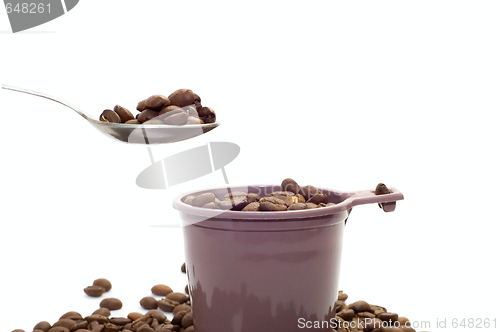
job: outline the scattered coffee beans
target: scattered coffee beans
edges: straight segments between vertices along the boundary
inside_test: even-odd
[[[122,303],[119,299],[113,298],[107,298],[103,300],[102,300],[100,304],[101,309],[102,308],[106,308],[110,310],[117,310],[122,308]]]
[[[98,279],[94,281],[92,286],[89,286],[84,289],[84,292],[88,295],[92,297],[100,297],[105,292],[109,291],[112,287],[112,286],[109,280],[102,278]]]
[[[156,295],[162,296],[166,296],[168,294],[173,292],[173,290],[168,286],[161,284],[160,284],[152,287],[151,292]]]
[[[99,119],[101,121],[107,122],[131,124],[168,125],[173,125],[177,126],[189,124],[199,124],[212,123],[216,121],[216,115],[214,110],[208,107],[201,106],[201,98],[189,89],[179,89],[166,97],[162,95],[153,95],[146,99],[139,102],[136,108],[140,113],[135,116],[127,109],[117,104],[113,110],[109,109],[104,110]]]
[[[145,309],[154,309],[158,308],[157,300],[153,297],[148,297],[145,297],[140,300],[140,305]]]

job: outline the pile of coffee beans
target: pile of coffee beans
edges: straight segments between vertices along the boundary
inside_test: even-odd
[[[113,110],[109,109],[104,110],[98,120],[107,122],[131,124],[174,125],[199,124],[212,123],[216,122],[216,115],[214,110],[201,104],[201,98],[190,89],[179,89],[166,97],[162,95],[154,95],[139,102],[136,109],[140,112],[135,116],[127,109],[117,104]]]
[[[184,198],[183,202],[193,206],[212,209],[239,211],[284,211],[312,209],[336,205],[332,202],[328,202],[328,196],[315,187],[310,185],[304,186],[299,186],[293,179],[287,178],[281,182],[281,191],[275,191],[264,197],[254,193],[236,192],[227,193],[222,199],[217,198],[213,193],[208,192],[195,196],[190,195]]]
[[[94,281],[92,286],[89,286],[84,289],[84,292],[88,295],[92,297],[99,297],[112,288],[111,282],[109,280],[102,278],[98,279]]]
[[[343,332],[415,332],[408,318],[400,316],[396,313],[388,312],[386,308],[376,305],[372,305],[364,301],[357,301],[347,305],[346,302],[348,295],[340,291],[338,295],[338,299],[335,303],[334,308],[336,314],[335,319],[336,327],[334,331]]]

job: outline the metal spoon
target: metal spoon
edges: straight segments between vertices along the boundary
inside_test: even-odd
[[[205,124],[194,124],[178,126],[168,125],[126,124],[106,122],[97,120],[88,115],[78,108],[63,100],[46,94],[18,87],[2,84],[3,89],[20,92],[48,99],[59,103],[71,109],[76,112],[90,123],[101,132],[122,142],[140,144],[160,144],[177,142],[198,136],[207,132],[219,126],[220,122]]]

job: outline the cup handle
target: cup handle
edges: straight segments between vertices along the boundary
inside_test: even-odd
[[[392,193],[386,194],[376,195],[374,190],[368,190],[352,192],[349,196],[343,203],[347,204],[349,209],[354,206],[366,204],[378,203],[381,208],[386,212],[391,212],[395,210],[396,206],[396,201],[404,199],[404,195],[398,189],[394,188],[388,188]]]

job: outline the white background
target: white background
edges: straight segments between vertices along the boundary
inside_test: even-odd
[[[375,204],[354,208],[345,231],[340,287],[354,300],[363,299],[416,321],[431,321],[431,330],[451,331],[452,318],[496,318],[500,327],[498,310],[499,194],[499,163],[500,5],[497,1],[367,1],[345,2],[315,1],[299,4],[289,2],[141,1],[133,5],[119,1],[84,1],[60,18],[25,32],[12,34],[5,11],[0,11],[1,82],[58,95],[97,117],[103,109],[120,104],[133,110],[138,101],[156,93],[168,94],[179,88],[190,88],[201,96],[203,104],[214,108],[222,125],[208,134],[180,143],[153,147],[155,160],[212,141],[231,141],[241,146],[241,154],[226,169],[231,184],[280,183],[284,177],[293,177],[297,182],[348,191],[374,188],[379,181],[400,189],[406,196],[393,213],[384,213]],[[185,191],[224,185],[221,171],[163,191],[147,191],[136,186],[135,178],[150,162],[146,147],[123,144],[105,137],[69,109],[44,99],[2,90],[2,128],[0,132],[1,175],[0,308],[3,330],[30,329],[40,320],[56,321],[66,311],[75,310],[87,315],[97,308],[100,299],[89,299],[81,290],[99,276],[111,279],[114,288],[107,295],[121,298],[125,306],[116,316],[140,310],[138,302],[157,283],[166,283],[181,292],[187,282],[179,267],[184,260],[181,228],[149,227],[177,223],[177,213],[171,206],[172,197]],[[437,329],[436,320],[446,318],[448,329]]]

